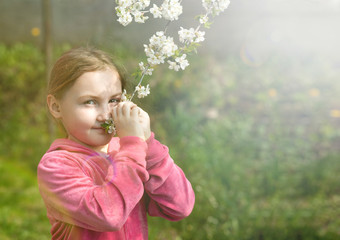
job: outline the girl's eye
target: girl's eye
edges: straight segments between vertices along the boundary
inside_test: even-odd
[[[94,105],[95,103],[95,101],[93,100],[88,100],[84,102],[84,104],[89,105]]]
[[[122,100],[118,99],[112,99],[108,102],[111,103],[118,103]]]

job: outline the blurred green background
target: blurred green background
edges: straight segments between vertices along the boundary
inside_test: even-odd
[[[175,161],[184,171],[191,182],[196,193],[196,204],[193,212],[185,221],[171,222],[158,218],[149,218],[150,239],[204,240],[208,239],[263,240],[331,240],[340,239],[340,104],[340,63],[338,55],[339,49],[333,41],[310,39],[312,48],[294,49],[295,39],[286,39],[282,28],[277,28],[266,38],[266,31],[256,31],[256,38],[247,31],[242,42],[225,46],[227,54],[217,53],[207,44],[198,49],[200,53],[189,56],[191,66],[183,72],[172,72],[165,66],[158,67],[152,77],[145,81],[151,85],[151,96],[137,102],[151,115],[153,130],[160,141],[168,146]],[[50,239],[50,227],[43,204],[38,191],[36,179],[36,168],[40,159],[49,146],[52,138],[48,125],[48,116],[45,105],[46,71],[42,26],[27,26],[28,37],[19,36],[15,40],[9,36],[0,38],[0,109],[0,240],[12,239]],[[125,66],[128,73],[132,73],[143,57],[142,46],[119,40],[110,43],[94,38],[85,42],[112,53]],[[85,43],[80,40],[54,40],[53,61],[64,51]],[[230,16],[235,16],[246,1],[240,1],[238,7],[230,8]],[[326,1],[333,4],[339,11],[340,1]],[[264,45],[255,45],[259,39],[267,39]],[[311,2],[319,8],[318,1],[306,1]],[[136,83],[131,76],[131,87]],[[3,20],[0,26],[7,26]],[[266,45],[269,41],[275,45]]]

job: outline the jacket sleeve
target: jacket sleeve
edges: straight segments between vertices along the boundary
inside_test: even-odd
[[[146,167],[148,171],[150,178],[145,184],[145,190],[150,198],[148,205],[148,212],[150,216],[159,216],[172,221],[178,221],[188,216],[191,212],[194,206],[195,198],[194,192],[190,183],[185,176],[182,170],[177,166],[169,155],[169,152],[167,147],[163,145],[154,138],[154,132],[147,141],[148,145],[148,149],[146,159],[147,163]]]
[[[87,176],[78,161],[72,160],[73,154],[52,152],[50,156],[43,159],[38,167],[38,177],[39,189],[44,200],[49,214],[58,220],[95,231],[116,231],[120,229],[126,221],[130,213],[143,196],[144,190],[143,183],[148,180],[149,176],[146,170],[146,164],[145,159],[147,147],[147,143],[136,137],[125,137],[120,140],[120,150],[114,155],[114,164],[110,164],[104,184],[99,185],[95,184],[93,177]]]

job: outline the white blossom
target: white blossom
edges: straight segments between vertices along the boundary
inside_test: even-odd
[[[177,63],[172,61],[168,60],[169,65],[169,69],[177,71],[179,71],[180,67]]]
[[[128,25],[132,20],[133,20],[131,15],[130,13],[126,11],[126,8],[119,6],[120,7],[116,7],[116,10],[118,18],[118,22],[119,22],[124,26]]]
[[[164,63],[165,56],[161,55],[158,53],[154,51],[153,46],[148,45],[144,45],[145,51],[147,58],[147,60],[150,65],[158,65],[162,63]]]
[[[173,21],[174,20],[178,20],[179,15],[183,13],[183,8],[181,4],[180,5],[180,0],[164,0],[161,6],[159,7],[155,4],[153,4],[153,7],[148,10],[145,8],[148,8],[150,4],[150,0],[116,0],[117,5],[116,10],[119,22],[125,26],[131,22],[132,14],[135,18],[135,22],[143,23],[149,18],[144,13],[150,12],[154,18],[163,18],[167,20]]]
[[[138,0],[140,1],[135,1],[135,3],[133,5],[134,10],[139,10],[139,11],[143,10],[149,6],[150,4],[150,0]]]
[[[202,4],[205,9],[209,12],[211,12],[216,15],[218,15],[226,9],[227,9],[230,3],[230,0],[202,0]]]
[[[163,17],[167,20],[173,21],[174,20],[178,20],[179,15],[181,15],[183,10],[183,9],[179,1],[180,0],[164,0],[164,1],[161,6],[162,12]]]
[[[125,8],[126,8],[132,5],[133,1],[131,0],[116,0],[117,5],[122,7]]]
[[[175,60],[179,65],[182,70],[184,70],[188,65],[189,67],[189,63],[186,58],[186,54],[184,54],[180,57],[177,57]]]
[[[122,102],[127,101],[127,93],[125,88],[124,90],[121,97],[121,101],[124,101]]]
[[[136,86],[136,90],[138,95],[138,98],[143,98],[150,94],[150,92],[149,83],[146,87],[144,86],[138,85],[140,86]]]
[[[132,16],[133,14],[135,22],[144,23],[148,18],[148,17],[144,15],[144,9],[148,7],[150,4],[150,0],[116,0],[117,5],[119,5],[115,8],[118,18],[118,22],[125,26],[129,24],[133,20]]]
[[[162,13],[160,9],[157,5],[153,4],[153,6],[150,10],[150,13],[154,15],[152,16],[155,18],[160,18],[162,17]]]
[[[148,18],[147,16],[144,16],[144,14],[138,11],[134,11],[136,12],[133,12],[134,18],[135,16],[135,21],[140,23],[144,23]]]
[[[205,34],[205,32],[201,31],[196,31],[192,28],[188,29],[181,28],[179,32],[178,31],[179,37],[180,42],[184,43],[189,44],[194,42],[197,43],[201,42],[205,40],[204,36]]]
[[[122,6],[121,7],[120,5],[115,8],[115,9],[118,16],[124,16],[122,15],[126,14],[126,7]]]
[[[131,15],[129,14],[127,14],[123,16],[118,19],[118,23],[119,22],[124,26],[126,26],[133,20]]]
[[[149,41],[151,46],[156,47],[161,47],[164,41],[166,41],[166,36],[165,36],[163,31],[159,31],[151,37]]]
[[[169,37],[165,43],[163,45],[161,49],[161,54],[162,54],[168,57],[172,56],[178,48],[176,44],[174,44],[173,39]]]
[[[140,70],[143,71],[141,72],[146,74],[144,75],[152,75],[152,73],[154,69],[151,67],[149,66],[147,69],[143,62],[140,62],[139,64]]]
[[[110,118],[106,120],[105,121],[104,125],[103,123],[102,126],[106,131],[108,134],[112,134],[115,135],[116,133],[116,131],[113,119],[111,118]]]
[[[151,37],[149,41],[151,43],[148,45],[144,45],[144,50],[146,54],[148,63],[153,66],[159,64],[164,63],[165,58],[173,56],[178,48],[178,47],[174,42],[172,37],[167,37],[163,34],[165,33],[161,31],[155,34]]]
[[[196,38],[195,39],[196,44],[197,43],[201,42],[205,40],[204,35],[205,37],[205,32],[203,31],[196,31],[195,34]]]
[[[219,3],[219,7],[221,11],[223,11],[227,9],[230,3],[230,0],[220,0]]]
[[[180,27],[180,29],[178,33],[179,34],[179,38],[180,42],[184,43],[188,42],[186,43],[192,43],[194,41],[195,35],[195,30],[193,28],[187,29],[182,28],[184,27]]]
[[[200,24],[206,24],[209,20],[208,16],[206,15],[202,15],[204,16],[200,16],[199,20]]]

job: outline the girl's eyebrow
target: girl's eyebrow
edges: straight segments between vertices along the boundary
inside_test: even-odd
[[[115,97],[123,95],[122,94],[122,92],[115,94],[110,97]]]
[[[96,95],[90,94],[85,94],[80,96],[79,95],[79,99],[88,98],[92,98],[97,99],[101,97]],[[120,93],[113,94],[111,97],[111,98],[116,97],[120,97],[122,94],[122,92],[118,92]]]
[[[79,99],[86,98],[98,98],[99,96],[88,94],[83,95],[79,96]]]

